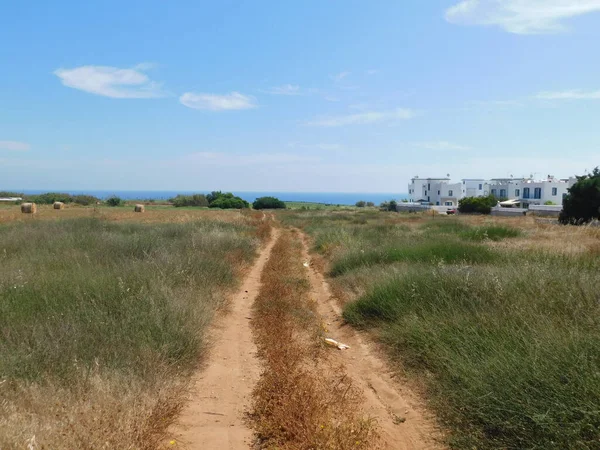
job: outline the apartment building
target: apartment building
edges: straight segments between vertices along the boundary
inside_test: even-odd
[[[427,203],[433,205],[453,207],[458,206],[459,200],[465,197],[477,197],[493,195],[499,199],[508,199],[512,204],[521,206],[526,208],[530,205],[540,205],[551,202],[556,205],[562,205],[562,201],[568,190],[576,180],[575,176],[568,179],[558,179],[549,175],[545,180],[535,180],[531,178],[496,178],[489,180],[474,178],[462,179],[460,183],[452,183],[449,177],[439,178],[425,178],[413,177],[408,187],[409,201],[415,203]]]

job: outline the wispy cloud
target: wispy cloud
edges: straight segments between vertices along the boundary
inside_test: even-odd
[[[453,143],[446,141],[430,141],[428,142],[417,142],[411,143],[412,146],[428,150],[437,151],[463,151],[470,150],[470,147]]]
[[[90,93],[112,98],[155,98],[165,96],[161,89],[161,85],[151,80],[143,71],[149,68],[148,64],[144,63],[131,69],[122,69],[114,67],[104,66],[83,66],[71,69],[65,69],[61,68],[54,71],[54,74],[61,79],[63,85]]]
[[[600,91],[569,90],[566,91],[547,91],[538,93],[536,96],[537,99],[550,100],[596,100],[600,99]]]
[[[365,125],[386,122],[393,122],[411,119],[417,114],[410,109],[398,108],[398,109],[387,111],[367,111],[360,113],[347,115],[324,117],[313,120],[306,123],[307,126],[328,127],[336,127],[352,125]]]
[[[330,75],[330,79],[332,79],[335,83],[339,83],[340,82],[344,79],[348,77],[350,74],[350,72],[344,71],[337,74]]]
[[[193,109],[217,111],[232,110],[242,110],[256,108],[257,106],[255,99],[253,97],[244,95],[238,92],[233,92],[223,95],[204,93],[185,92],[179,99],[181,104]]]
[[[600,11],[600,0],[467,0],[463,0],[446,10],[445,16],[447,21],[455,24],[470,25],[498,26],[511,33],[522,34],[555,33],[565,30],[564,20],[574,17]]]
[[[330,95],[326,96],[325,95],[324,99],[329,102],[339,102],[340,100],[339,98],[332,96],[328,96]]]
[[[367,70],[366,73],[368,75],[374,75],[380,72],[378,71],[380,70],[373,69],[369,69],[371,70]]]
[[[15,141],[0,141],[0,150],[11,151],[27,151],[30,149],[30,145],[27,143]]]
[[[284,85],[272,87],[263,91],[263,92],[274,95],[282,95],[293,96],[302,95],[300,86],[296,85],[288,84],[284,84]]]

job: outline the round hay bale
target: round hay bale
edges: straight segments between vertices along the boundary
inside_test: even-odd
[[[35,203],[25,203],[21,204],[21,211],[22,213],[33,214],[37,212],[37,207]]]
[[[56,210],[61,210],[65,208],[65,204],[62,202],[61,202],[58,201],[53,203],[53,208]]]
[[[134,210],[136,212],[142,213],[145,212],[145,208],[144,205],[140,204],[136,204]]]

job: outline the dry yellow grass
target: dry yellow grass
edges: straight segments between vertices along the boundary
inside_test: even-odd
[[[302,259],[299,237],[285,230],[275,246],[262,277],[263,286],[255,303],[255,316],[253,321],[259,353],[264,365],[264,370],[254,392],[252,422],[257,433],[259,448],[296,450],[329,449],[334,450],[375,448],[377,441],[374,424],[361,410],[361,394],[346,375],[344,367],[334,367],[323,350],[322,338],[319,317],[314,303],[308,296],[310,285],[301,263]]]

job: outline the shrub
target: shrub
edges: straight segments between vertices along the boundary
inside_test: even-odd
[[[19,193],[7,191],[0,191],[0,198],[5,198],[24,197],[24,195],[23,193]]]
[[[264,209],[286,209],[286,204],[282,201],[275,197],[269,197],[265,197],[257,198],[253,203],[252,207],[257,210]]]
[[[29,202],[32,202],[38,204],[52,204],[55,202],[71,203],[73,200],[71,195],[67,193],[56,193],[51,192],[35,195],[27,195],[25,199]]]
[[[556,203],[550,200],[549,200],[545,202],[544,201],[544,205],[556,205]]]
[[[238,209],[249,208],[249,203],[241,198],[233,195],[232,193],[223,193],[220,191],[214,191],[209,194],[206,197],[209,203],[209,208],[234,209]]]
[[[366,202],[362,200],[357,202],[356,202],[355,206],[361,208],[365,207],[366,206]]]
[[[76,195],[72,197],[72,202],[83,206],[87,206],[93,204],[95,204],[100,201],[97,197],[89,195]]]
[[[376,205],[372,202],[367,202],[366,205],[368,207],[373,207]]]
[[[496,205],[498,200],[495,196],[491,195],[486,197],[466,197],[460,200],[459,201],[459,212],[464,213],[470,213],[491,214],[491,208]]]
[[[573,224],[577,225],[589,222],[595,219],[600,219],[600,170],[597,166],[591,174],[577,177],[577,182],[568,190],[568,194],[563,201],[563,209],[560,214],[559,219],[560,223],[565,224]]]
[[[202,194],[194,194],[192,195],[178,195],[174,198],[169,201],[176,207],[184,207],[188,206],[201,207],[206,207],[210,205],[206,196]]]
[[[114,207],[120,206],[123,202],[122,199],[116,196],[111,196],[106,200],[106,204],[109,206]]]

